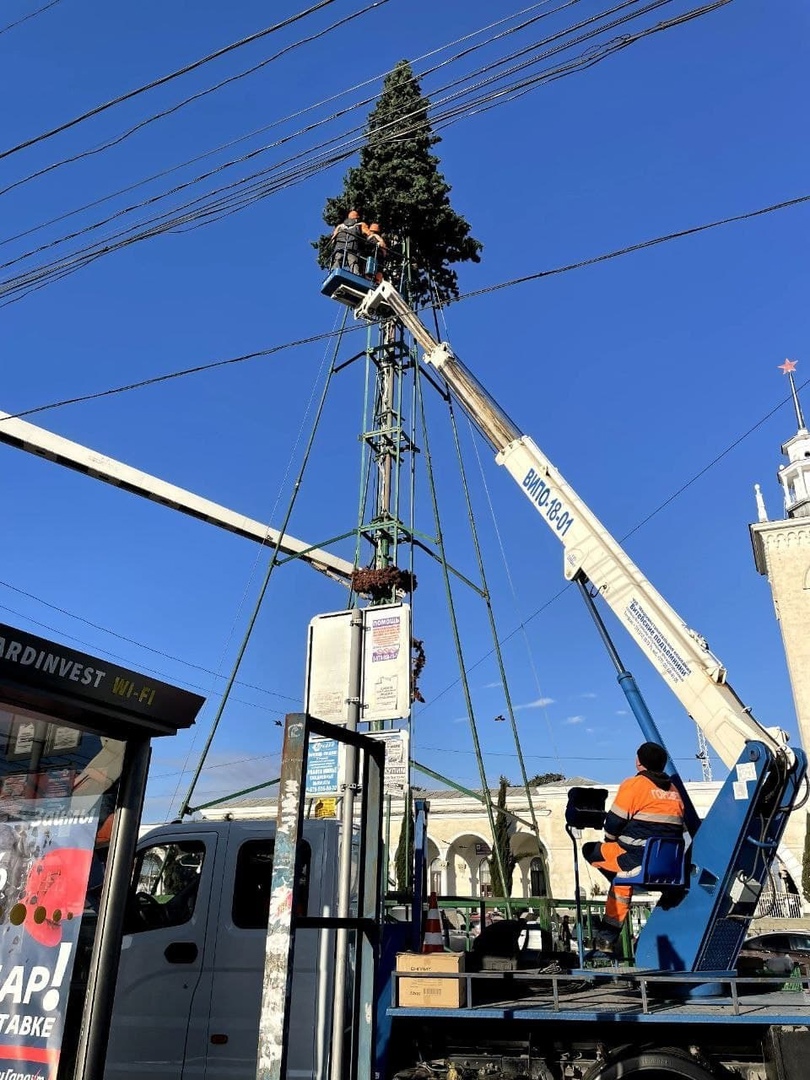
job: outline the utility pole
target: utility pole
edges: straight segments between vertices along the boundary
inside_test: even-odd
[[[412,535],[400,518],[401,494],[401,468],[405,454],[414,449],[406,432],[402,409],[403,374],[411,362],[401,326],[393,321],[380,323],[378,344],[368,351],[366,398],[374,403],[366,421],[362,439],[367,457],[361,470],[361,486],[367,474],[374,478],[372,519],[365,523],[365,501],[361,490],[358,532],[370,542],[373,550],[369,568],[356,571],[354,577],[355,590],[371,596],[371,605],[395,602],[410,578],[397,568],[400,545]],[[351,841],[355,803],[358,792],[357,755],[347,748],[341,788],[341,819],[343,823],[340,857],[340,890],[338,900],[338,916],[345,918],[350,915]],[[348,933],[340,929],[336,941],[336,967],[333,1015],[332,1053],[330,1070],[331,1080],[342,1080],[345,1054],[344,1023],[346,962],[348,957]],[[356,731],[362,719],[361,691],[363,656],[362,612],[356,607],[352,624],[350,708],[347,728]],[[371,723],[372,729],[382,729],[390,720]],[[387,863],[388,853],[386,848],[383,856]]]

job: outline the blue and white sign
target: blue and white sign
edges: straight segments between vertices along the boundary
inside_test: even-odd
[[[306,780],[306,796],[337,795],[339,791],[339,745],[336,740],[312,736],[309,743]]]

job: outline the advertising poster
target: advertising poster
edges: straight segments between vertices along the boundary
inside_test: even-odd
[[[0,799],[0,1016],[0,1076],[6,1080],[56,1080],[69,987],[86,899],[98,819],[98,800],[92,797],[67,799],[57,797],[32,800],[13,796]],[[40,791],[59,793],[70,781],[60,770],[40,777]]]
[[[366,732],[368,737],[384,744],[385,748],[385,756],[383,780],[383,794],[401,797],[408,786],[410,769],[409,754],[409,736],[407,730],[389,730],[377,732]]]
[[[411,666],[410,655],[411,633],[410,605],[399,603],[390,605],[382,605],[363,609],[364,629],[363,689],[363,720],[373,722],[409,718],[411,709]]]

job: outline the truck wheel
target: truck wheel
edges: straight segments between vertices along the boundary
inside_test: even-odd
[[[671,1080],[678,1077],[687,1080],[714,1080],[715,1074],[696,1062],[688,1055],[680,1051],[661,1049],[641,1052],[608,1064],[597,1071],[589,1072],[587,1080],[626,1080],[637,1077],[641,1080]]]

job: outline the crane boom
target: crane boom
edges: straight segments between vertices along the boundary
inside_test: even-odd
[[[272,548],[278,544],[279,551],[291,558],[299,558],[320,572],[347,586],[351,585],[353,566],[350,562],[310,545],[288,534],[282,534],[269,526],[60,436],[15,417],[0,411],[0,442],[15,447],[118,487]]]
[[[455,397],[496,452],[496,461],[505,467],[564,548],[564,576],[569,580],[586,580],[616,614],[727,766],[735,765],[748,740],[764,742],[774,753],[785,753],[786,736],[777,729],[763,728],[726,682],[726,669],[699,634],[691,630],[658,592],[537,445],[516,426],[446,343],[439,344],[395,288],[385,280],[358,305],[357,316],[368,318],[393,314],[409,331],[424,351],[424,360],[440,374]]]

